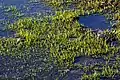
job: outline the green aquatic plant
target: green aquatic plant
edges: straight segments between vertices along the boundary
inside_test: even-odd
[[[89,75],[85,74],[82,76],[81,80],[100,80],[100,73],[94,72],[94,73]]]
[[[76,17],[80,16],[78,15],[90,14],[93,12],[91,11],[95,12],[98,10],[98,5],[94,5],[92,2],[88,2],[89,5],[85,7],[86,6],[84,6],[78,9],[80,10],[57,11],[55,16],[54,16],[40,20],[39,20],[35,18],[22,18],[18,20],[14,23],[9,26],[9,29],[15,31],[16,33],[16,37],[20,38],[19,39],[13,38],[14,40],[10,43],[12,43],[10,47],[9,43],[5,39],[5,44],[3,45],[1,45],[1,53],[6,52],[8,52],[13,51],[10,53],[15,55],[20,53],[20,55],[24,54],[24,49],[28,50],[27,51],[26,54],[29,54],[31,46],[34,47],[38,46],[40,48],[44,48],[49,51],[50,58],[49,59],[55,63],[58,67],[66,68],[70,68],[74,65],[73,64],[75,57],[81,56],[86,55],[84,56],[99,55],[110,54],[112,51],[112,53],[116,53],[118,50],[118,48],[112,46],[112,47],[108,44],[106,39],[98,37],[98,36],[93,34],[91,30],[82,31],[83,28],[82,27],[75,18]],[[86,10],[83,9],[87,9],[89,8],[94,8],[94,9]],[[81,5],[85,3],[86,2],[81,2],[80,6]],[[8,49],[12,46],[13,47],[12,50]],[[96,1],[95,3],[97,4],[101,3]],[[20,52],[20,50],[23,50],[23,52]],[[102,10],[101,7],[100,9]],[[1,44],[3,43],[2,41]],[[95,8],[96,6],[97,8]],[[6,48],[3,48],[4,47]]]
[[[16,36],[13,38],[0,38],[0,55],[5,55],[14,56],[25,59],[28,57],[30,60],[30,57],[37,54],[41,60],[41,64],[43,63],[44,65],[42,69],[31,69],[30,74],[26,73],[26,77],[25,79],[29,77],[32,79],[34,79],[36,75],[37,71],[41,71],[42,75],[40,76],[44,77],[44,73],[50,75],[49,73],[48,64],[55,64],[56,68],[57,67],[60,71],[61,69],[59,77],[55,78],[59,80],[60,76],[64,76],[68,71],[75,66],[74,63],[76,57],[85,56],[98,56],[109,55],[107,56],[106,56],[105,60],[109,59],[108,63],[105,63],[108,65],[112,55],[118,52],[119,51],[119,47],[115,47],[108,44],[108,39],[115,37],[119,40],[120,39],[119,30],[119,25],[117,24],[118,27],[114,30],[110,32],[106,31],[102,32],[108,37],[99,37],[92,32],[91,29],[85,29],[84,31],[84,25],[79,24],[77,19],[75,19],[81,15],[91,14],[99,12],[101,15],[106,9],[106,11],[110,9],[113,11],[115,10],[115,5],[109,6],[108,4],[112,5],[111,4],[111,0],[99,0],[101,1],[96,0],[86,1],[82,1],[76,2],[72,0],[68,0],[64,2],[55,0],[53,2],[49,1],[50,5],[58,7],[59,5],[60,9],[59,10],[62,8],[63,11],[56,11],[56,15],[49,17],[45,17],[41,19],[31,17],[21,18],[8,26],[8,29],[16,32]],[[82,80],[89,80],[87,79],[94,80],[99,80],[102,76],[106,77],[111,77],[113,78],[116,74],[120,74],[119,73],[117,68],[120,68],[119,63],[119,56],[115,59],[117,59],[117,61],[114,66],[107,66],[103,67],[105,65],[103,64],[99,64],[99,67],[103,66],[101,67],[103,68],[98,68],[98,66],[96,67],[93,65],[87,66],[83,66],[82,64],[76,65],[82,70],[84,70],[84,73],[82,76]],[[68,7],[73,4],[78,9],[74,10],[64,10],[64,4]],[[119,19],[119,15],[117,12],[116,14],[112,16],[112,18],[117,19]],[[9,12],[12,10],[15,12],[17,11],[13,8],[14,9],[8,9],[7,11]],[[89,74],[84,74],[89,71],[92,71],[92,73],[88,75]],[[42,49],[46,52],[41,52],[43,51],[40,49]],[[106,5],[103,3],[107,3]],[[102,73],[99,72],[102,71]]]
[[[99,38],[92,33],[91,30],[86,30],[86,32],[81,32],[82,28],[80,24],[79,24],[77,20],[73,20],[75,19],[73,18],[79,14],[76,12],[65,11],[63,12],[58,12],[55,16],[51,17],[50,16],[51,23],[47,18],[42,21],[33,18],[29,18],[21,19],[10,25],[10,29],[16,31],[17,36],[20,37],[25,45],[24,46],[28,47],[28,48],[33,45],[38,45],[39,47],[43,47],[49,50],[50,52],[51,59],[55,62],[54,63],[60,67],[65,67],[67,68],[72,67],[75,57],[84,55],[88,56],[93,55],[101,55],[109,53],[112,51],[113,53],[117,52],[118,49],[114,47],[112,47],[108,44],[105,42],[107,41],[102,38]]]
[[[11,20],[11,18],[15,18],[16,16],[19,17],[23,16],[17,8],[16,6],[7,6],[3,8],[5,12],[5,15],[9,17]],[[10,14],[11,14],[11,15],[10,16]]]
[[[13,12],[13,13],[17,11],[17,10],[16,6],[7,6],[9,7],[5,7],[5,11],[8,12]]]
[[[22,56],[25,54],[22,54],[22,51],[24,47],[22,46],[25,45],[21,42],[17,42],[17,39],[12,38],[6,39],[7,38],[3,39],[5,38],[1,39],[0,40],[0,51],[1,55],[7,55],[18,56]],[[16,49],[16,47],[17,47],[17,48]]]
[[[108,77],[112,77],[112,78],[119,72],[118,69],[115,69],[109,66],[105,67],[103,67],[103,70],[101,74],[103,75],[101,76]]]
[[[63,1],[56,1],[58,0],[52,1],[54,0],[49,1],[45,0],[45,2],[44,0],[45,4],[52,6],[54,8],[56,9],[54,10],[60,10],[58,11],[64,10],[62,11],[67,10],[72,10],[76,11],[77,10],[81,10],[81,13],[78,13],[84,15],[85,14],[89,14],[98,13],[103,14],[107,16],[109,15],[109,17],[107,17],[108,19],[113,18],[115,19],[116,14],[119,14],[119,6],[118,8],[119,4],[118,5],[119,1],[118,0],[112,1],[114,0],[97,0],[83,1],[78,1],[80,0],[76,1],[72,0],[68,1],[70,0],[65,1],[61,0]],[[110,15],[112,16],[114,17],[110,17]],[[71,5],[72,7],[73,8],[70,7]],[[118,18],[117,16],[116,18]],[[109,14],[110,13],[112,14]]]
[[[119,27],[120,27],[119,23],[116,24],[115,32],[116,36],[120,42],[120,31]]]

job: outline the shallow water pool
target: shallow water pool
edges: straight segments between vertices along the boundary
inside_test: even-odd
[[[95,14],[91,14],[93,15],[81,16],[79,18],[79,23],[84,25],[84,26],[92,29],[93,30],[98,29],[103,30],[112,28],[111,27],[110,21],[108,21],[103,15]]]

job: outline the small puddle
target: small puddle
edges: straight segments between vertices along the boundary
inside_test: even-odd
[[[80,21],[78,22],[84,26],[86,27],[84,28],[89,28],[90,29],[97,35],[99,36],[97,37],[103,37],[104,39],[105,35],[101,33],[105,30],[108,30],[110,32],[113,30],[111,29],[115,27],[112,26],[118,23],[115,21],[113,21],[107,20],[105,16],[98,14],[92,14],[90,15],[80,16],[78,21]],[[109,38],[111,39],[107,42],[109,42],[111,46],[118,46],[119,45],[118,41],[109,41],[113,39]]]
[[[95,14],[91,14],[93,15],[80,16],[79,19],[79,23],[85,26],[86,27],[91,28],[93,30],[97,29],[104,30],[112,28],[111,27],[110,21],[108,21],[103,15]]]

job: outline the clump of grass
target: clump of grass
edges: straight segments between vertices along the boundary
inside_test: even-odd
[[[19,56],[17,57],[22,56],[22,58],[24,54],[23,54],[22,50],[25,49],[27,48],[25,48],[23,43],[14,38],[8,38],[10,39],[4,38],[6,39],[2,38],[4,39],[0,39],[0,54],[3,55],[7,55],[11,56],[9,55],[14,56]]]
[[[27,17],[29,18],[23,18],[18,20],[14,23],[9,25],[9,29],[15,31],[16,31],[16,37],[14,38],[1,38],[0,41],[0,51],[1,55],[10,55],[20,57],[24,57],[24,59],[27,55],[29,57],[31,54],[34,55],[36,51],[39,54],[43,57],[49,56],[48,57],[50,58],[46,58],[50,61],[57,65],[58,68],[61,69],[65,68],[65,70],[69,70],[72,66],[73,68],[73,63],[75,58],[81,56],[90,56],[94,55],[96,56],[101,55],[114,53],[118,52],[119,48],[112,46],[111,46],[107,43],[107,39],[116,36],[120,40],[119,29],[116,29],[116,32],[112,31],[114,32],[108,33],[110,32],[105,32],[106,38],[99,37],[95,35],[90,31],[92,30],[87,30],[83,31],[82,29],[84,29],[82,27],[75,18],[79,16],[80,15],[91,14],[97,12],[101,12],[105,9],[110,9],[115,5],[111,6],[107,6],[103,4],[106,0],[104,1],[102,0],[98,2],[99,1],[92,1],[94,0],[91,1],[86,3],[86,1],[80,2],[76,4],[76,8],[77,6],[78,10],[61,11],[57,11],[55,16],[54,16],[40,20],[33,18]],[[82,78],[84,80],[90,79],[91,80],[99,80],[101,75],[102,76],[114,77],[115,74],[118,74],[118,70],[110,67],[106,67],[108,68],[103,68],[102,73],[96,72],[90,75],[85,74]],[[60,2],[54,1],[49,4],[52,4],[54,6],[62,6],[63,2]],[[71,0],[67,0],[68,2],[64,3],[70,5],[75,3]],[[41,48],[49,52],[48,53],[48,54],[40,52]],[[118,14],[116,14],[115,19],[119,18]],[[85,68],[87,72],[90,69]],[[119,67],[119,64],[117,64],[116,67]],[[34,49],[37,47],[37,50]],[[119,62],[119,58],[118,56],[118,60]],[[30,77],[34,77],[34,74],[33,76]],[[8,11],[10,11],[9,8]],[[48,64],[47,62],[46,66]],[[112,0],[108,1],[109,2]],[[83,5],[82,7],[80,6]]]
[[[97,38],[97,36],[93,35],[90,30],[87,31],[83,33],[81,30],[82,28],[80,24],[79,24],[77,20],[73,20],[75,16],[75,15],[79,15],[77,13],[65,11],[66,12],[58,12],[58,14],[56,16],[52,17],[50,17],[51,21],[51,23],[46,19],[43,21],[39,21],[35,19],[29,18],[21,19],[16,22],[10,26],[10,30],[11,29],[17,32],[17,36],[24,40],[23,41],[25,45],[23,46],[29,47],[33,45],[37,45],[41,47],[47,48],[50,52],[51,59],[55,61],[53,62],[58,65],[60,67],[64,67],[68,68],[72,67],[74,60],[75,57],[83,55],[88,55],[86,56],[93,55],[99,55],[106,54],[112,51],[113,53],[117,52],[118,49],[114,47],[110,47],[103,38]]]
[[[28,18],[20,19],[14,23],[10,25],[10,29],[16,31],[17,37],[19,37],[21,41],[20,40],[21,45],[27,48],[28,48],[31,46],[36,45],[40,47],[46,48],[48,49],[50,53],[49,53],[51,57],[50,57],[54,62],[56,64],[60,67],[64,67],[68,68],[72,67],[74,60],[75,57],[83,55],[88,55],[86,56],[95,55],[99,55],[106,54],[111,52],[114,53],[118,51],[118,48],[112,47],[108,44],[107,43],[105,39],[101,38],[99,38],[91,33],[91,31],[89,30],[83,33],[81,30],[82,28],[80,24],[79,24],[77,20],[74,20],[75,17],[79,15],[83,15],[85,14],[83,10],[83,8],[80,8],[82,9],[73,12],[69,11],[58,11],[56,15],[51,17],[50,16],[51,22],[46,18],[46,19],[42,21],[36,20],[38,19]],[[15,45],[17,46],[17,39],[15,39],[16,41],[14,41]],[[17,49],[21,46],[18,46]],[[88,3],[91,4],[93,3]],[[6,51],[8,50],[3,50]],[[6,48],[8,48],[7,46]]]
[[[90,75],[84,74],[81,79],[82,80],[100,80],[100,73],[94,72],[94,73]]]
[[[103,77],[109,77],[114,78],[115,75],[119,72],[118,69],[115,69],[109,66],[105,67],[103,67],[103,69],[102,73],[101,73]]]
[[[84,73],[81,79],[84,80],[89,80],[87,79],[92,80],[99,80],[103,78],[106,79],[114,79],[115,77],[115,75],[119,74],[119,73],[118,69],[114,69],[113,67],[107,66],[103,66],[102,68],[102,72],[99,72],[95,71],[94,73],[90,74],[86,74]],[[94,71],[94,68],[93,69]]]
[[[119,30],[120,24],[118,22],[116,25],[116,33],[119,40],[120,38],[120,33],[119,35],[120,32],[120,28]]]

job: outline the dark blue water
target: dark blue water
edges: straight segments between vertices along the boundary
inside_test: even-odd
[[[23,17],[31,17],[35,16],[33,17],[38,16],[36,17],[40,16],[43,16],[52,15],[53,11],[52,13],[52,8],[51,8],[47,6],[42,2],[41,1],[37,2],[30,2],[30,0],[0,0],[0,37],[12,37],[14,33],[13,32],[4,30],[6,27],[5,28],[6,24],[11,23],[12,23],[18,19],[22,18]],[[14,6],[14,10],[13,8]]]
[[[86,27],[91,28],[93,30],[98,29],[102,30],[111,29],[111,26],[110,21],[108,21],[103,15],[95,14],[91,14],[93,15],[81,16],[79,18],[79,23],[85,26]]]
[[[5,27],[7,26],[8,22],[12,23],[18,19],[25,17],[34,17],[39,14],[41,15],[39,16],[43,16],[52,15],[52,9],[49,7],[45,5],[43,4],[45,3],[39,2],[40,3],[36,2],[29,2],[29,0],[0,0],[0,38],[7,37],[12,37],[15,33],[16,32],[6,30]],[[35,55],[35,52],[32,53],[34,53],[33,57],[29,58],[31,59],[26,60],[22,59],[18,59],[14,57],[6,56],[0,56],[0,79],[1,80],[1,78],[16,78],[14,79],[9,79],[12,80],[16,80],[21,79],[27,77],[26,79],[22,79],[24,80],[28,80],[28,76],[30,79],[31,80],[30,76],[32,76],[32,74],[36,74],[34,76],[40,77],[40,79],[34,79],[37,80],[43,80],[43,77],[40,76],[44,76],[43,74],[45,73],[46,76],[50,74],[49,73],[44,71],[44,70],[41,69],[45,68],[46,64],[45,62],[44,64],[43,58],[43,56],[41,60],[40,56],[41,57],[40,55],[41,54],[40,51],[39,52],[40,54]],[[13,8],[14,6],[14,10]],[[39,72],[39,76],[38,74]],[[10,10],[11,9],[13,10]],[[36,72],[33,72],[34,71]]]

